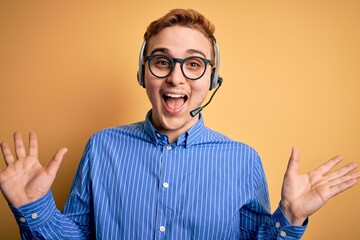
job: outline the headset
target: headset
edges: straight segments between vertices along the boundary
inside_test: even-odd
[[[217,85],[222,83],[222,79],[219,75],[220,59],[220,54],[219,47],[214,36],[213,38],[212,36],[215,48],[215,68],[212,69],[210,84],[209,90],[211,90],[217,86]],[[145,66],[143,61],[145,48],[146,48],[146,41],[145,39],[141,47],[139,57],[139,68],[137,74],[137,78],[138,82],[141,86],[145,88],[145,84],[144,77]]]

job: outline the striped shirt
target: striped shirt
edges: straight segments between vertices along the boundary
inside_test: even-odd
[[[64,211],[57,211],[51,191],[39,200],[16,209],[11,207],[19,225],[22,239],[178,239],[300,239],[307,226],[291,226],[279,207],[271,215],[267,185],[261,161],[257,153],[248,145],[234,141],[225,136],[206,127],[201,114],[198,122],[188,131],[179,137],[175,143],[169,143],[167,136],[161,133],[151,124],[149,111],[145,121],[124,126],[105,129],[96,133],[89,139],[77,171]]]

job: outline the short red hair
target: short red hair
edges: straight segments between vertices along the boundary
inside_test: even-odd
[[[173,9],[167,14],[157,20],[153,21],[148,27],[144,35],[144,40],[148,41],[151,37],[159,33],[163,29],[167,27],[178,25],[187,27],[198,30],[201,32],[213,42],[213,35],[215,31],[214,25],[206,18],[198,12],[192,9]]]
[[[176,25],[181,26],[188,27],[199,31],[204,34],[205,38],[206,36],[212,44],[213,48],[212,50],[214,59],[215,54],[214,44],[215,38],[214,39],[215,26],[203,15],[196,11],[192,9],[174,9],[162,17],[154,21],[148,26],[146,31],[144,35],[144,40],[148,42],[151,37],[157,34],[162,30],[167,27],[176,26]]]

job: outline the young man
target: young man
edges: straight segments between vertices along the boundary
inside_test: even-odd
[[[299,159],[298,151],[294,148],[285,175],[280,205],[271,215],[266,182],[260,158],[254,150],[245,144],[234,141],[204,126],[203,115],[192,112],[201,106],[209,91],[222,81],[217,72],[219,61],[213,25],[197,11],[176,9],[150,24],[144,36],[145,40],[140,56],[139,83],[145,88],[152,106],[144,121],[121,127],[105,129],[93,135],[87,145],[74,180],[70,195],[63,212],[57,211],[50,189],[66,150],[61,149],[46,168],[42,167],[38,159],[36,134],[30,133],[29,156],[26,155],[21,134],[14,133],[16,160],[5,142],[1,145],[7,168],[0,171],[0,187],[12,210],[20,227],[22,238],[28,239],[205,239],[299,239],[305,230],[308,217],[316,211],[330,198],[354,185],[360,173],[353,170],[358,166],[352,163],[330,174],[325,176],[342,158],[335,157],[316,170],[304,175],[297,175]]]

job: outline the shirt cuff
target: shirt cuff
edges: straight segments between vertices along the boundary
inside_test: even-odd
[[[10,206],[10,208],[13,213],[18,224],[20,228],[28,228],[32,229],[40,226],[49,220],[54,214],[57,211],[54,199],[51,190],[46,195],[39,199],[35,201],[17,208]]]
[[[274,213],[272,217],[270,220],[269,225],[269,229],[274,229],[275,232],[276,230],[277,239],[300,239],[304,233],[308,224],[308,219],[306,219],[302,226],[297,226],[291,225],[291,223],[285,216],[281,209],[280,204]]]

